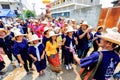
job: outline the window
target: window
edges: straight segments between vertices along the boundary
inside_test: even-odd
[[[3,10],[4,9],[10,9],[10,8],[9,4],[1,4]]]

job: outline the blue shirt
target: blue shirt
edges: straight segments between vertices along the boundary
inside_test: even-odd
[[[37,58],[36,49],[34,46],[30,46],[28,49],[28,54],[32,54],[33,56]],[[38,47],[39,51],[39,55],[41,56],[44,50],[45,49],[44,44],[40,44]]]
[[[97,35],[101,35],[101,33],[97,32],[94,34],[94,37],[97,37]],[[100,38],[95,39],[99,42],[97,43],[100,43],[101,38]]]
[[[18,54],[20,54],[23,60],[24,60],[28,59],[28,51],[27,53],[28,49],[28,43],[26,39],[23,39],[22,42],[16,42],[15,40],[14,44],[13,49],[14,47],[14,53],[17,57]]]
[[[103,57],[101,62],[94,76],[94,79],[99,80],[105,80],[105,76],[107,69],[111,62],[111,58],[113,58],[113,63],[115,64],[114,67],[115,69],[120,60],[119,55],[113,51],[102,51]],[[98,52],[93,52],[90,56],[80,60],[80,65],[83,69],[83,67],[93,66],[98,62],[99,54]]]

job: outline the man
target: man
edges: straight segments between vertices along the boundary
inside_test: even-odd
[[[98,36],[102,39],[101,41],[101,45],[102,49],[101,53],[103,54],[102,60],[96,71],[95,75],[94,75],[93,79],[98,80],[109,80],[113,75],[115,69],[120,60],[120,58],[118,54],[114,51],[114,48],[118,45],[116,44],[120,44],[120,35],[119,33],[114,31],[111,29],[108,30],[107,28],[107,33],[101,36]],[[75,53],[74,55],[74,59],[78,62],[76,63],[80,64],[81,68],[84,68],[90,66],[88,67],[92,66],[94,69],[93,65],[94,67],[98,61],[98,60],[100,53],[98,52],[92,52],[90,56],[83,59],[79,59]]]

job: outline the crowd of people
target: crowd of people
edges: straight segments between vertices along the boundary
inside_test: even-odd
[[[2,20],[0,20],[0,40],[1,54],[2,52],[2,48],[4,52],[8,57],[11,62],[11,64],[14,64],[13,57],[12,57],[13,55],[16,59],[20,67],[23,65],[24,68],[27,73],[27,74],[31,74],[33,69],[33,64],[35,65],[36,69],[40,76],[45,74],[45,70],[48,65],[45,63],[48,61],[50,68],[53,72],[59,73],[62,71],[61,64],[64,64],[66,70],[71,70],[72,68],[72,64],[76,64],[76,63],[80,64],[80,68],[86,67],[90,67],[90,65],[93,69],[94,67],[98,61],[99,55],[99,48],[102,47],[101,53],[102,51],[103,56],[102,60],[93,78],[93,79],[98,80],[109,80],[113,75],[115,69],[120,60],[119,55],[119,47],[118,47],[120,43],[120,34],[117,29],[118,28],[107,29],[106,33],[102,34],[103,30],[103,26],[97,27],[95,34],[93,32],[95,29],[89,25],[86,21],[82,20],[77,26],[75,18],[68,21],[65,20],[65,18],[47,19],[44,20],[40,19],[29,19],[21,20],[17,18],[16,19],[15,21],[10,23],[11,24],[1,24]],[[5,63],[0,53],[0,71],[5,68]],[[93,46],[93,50],[92,52],[88,57],[88,52]],[[61,50],[61,55],[60,53]]]

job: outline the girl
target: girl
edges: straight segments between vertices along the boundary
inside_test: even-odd
[[[49,34],[50,38],[48,42],[47,41],[45,50],[48,57],[48,61],[50,65],[50,69],[51,68],[53,72],[55,72],[59,73],[61,71],[60,62],[57,50],[58,46],[59,48],[57,41],[56,40],[56,36],[59,34],[56,34],[52,31],[49,33],[50,35]]]
[[[65,62],[64,64],[66,65],[66,68],[67,70],[72,69],[71,63],[72,65],[73,61],[73,54],[71,53],[75,53],[75,45],[79,44],[78,43],[77,40],[73,35],[74,30],[73,29],[72,27],[68,28],[67,33],[67,35],[65,39],[64,37],[63,44],[65,47],[65,55],[64,53],[65,60],[64,58]]]
[[[44,48],[45,48],[43,43],[42,43],[38,41],[42,39],[38,38],[39,37],[35,34],[33,35],[32,36],[32,40],[31,38],[30,42],[33,42],[34,45],[29,47],[28,51],[29,55],[33,60],[36,67],[37,71],[39,74],[39,75],[43,75],[45,73],[46,63],[45,53]]]

